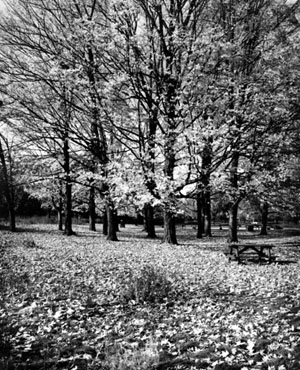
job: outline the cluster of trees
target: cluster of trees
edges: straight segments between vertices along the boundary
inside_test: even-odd
[[[89,212],[91,230],[95,230],[95,216],[100,210],[104,216],[104,232],[110,240],[117,240],[117,211],[143,210],[148,237],[155,237],[154,208],[159,206],[164,216],[164,242],[176,244],[176,216],[183,202],[190,198],[197,200],[198,237],[211,234],[211,201],[225,205],[229,215],[229,239],[237,242],[238,208],[244,198],[260,204],[265,221],[269,206],[277,205],[296,213],[299,202],[299,99],[300,75],[299,41],[300,31],[298,17],[300,1],[247,0],[111,0],[7,0],[7,11],[2,14],[0,25],[1,120],[8,125],[17,143],[17,165],[13,168],[7,139],[3,130],[0,139],[1,180],[14,227],[14,196],[17,184],[25,184],[27,191],[58,212],[61,229],[63,213],[65,234],[72,235],[72,212],[76,204]]]

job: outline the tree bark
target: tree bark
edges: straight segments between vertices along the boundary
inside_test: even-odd
[[[95,207],[96,209],[95,202],[95,189],[92,185],[89,190],[89,230],[92,231],[96,231],[96,212]]]
[[[166,208],[164,211],[164,242],[171,244],[179,244],[177,243],[176,230],[176,218],[173,212]]]
[[[262,225],[260,233],[260,235],[268,235],[267,231],[268,217],[268,212],[269,206],[267,202],[264,202],[262,206],[261,212],[262,214]]]
[[[68,132],[66,132],[64,140],[64,146],[63,150],[64,156],[64,160],[65,182],[65,228],[64,233],[68,236],[73,235],[74,233],[72,229],[72,184],[70,174],[70,158],[69,147]]]
[[[115,218],[116,218],[114,210],[112,205],[108,203],[106,206],[107,220],[108,225],[107,240],[112,241],[118,241],[117,234]]]
[[[103,214],[103,227],[102,231],[103,235],[108,235],[108,225],[107,212],[105,209],[105,212]]]
[[[204,189],[204,232],[205,236],[210,237],[212,237],[211,224],[211,202],[210,189],[206,189],[205,191]]]
[[[59,203],[57,211],[58,215],[58,229],[59,231],[63,231],[63,190],[61,186],[60,192]],[[62,187],[62,184],[61,185]]]
[[[205,236],[212,237],[211,226],[211,200],[210,181],[210,177],[212,157],[212,148],[211,143],[212,139],[208,138],[202,153],[202,175],[201,173],[203,188],[203,200],[204,222],[204,232]]]
[[[12,181],[12,177],[9,173],[2,144],[0,139],[0,161],[2,166],[4,181],[4,194],[7,202],[9,218],[9,223],[10,231],[15,232],[16,230],[15,208],[15,201],[13,185]]]
[[[202,238],[204,233],[203,220],[203,191],[201,190],[201,186],[198,186],[197,199],[197,238]]]
[[[154,221],[154,212],[153,208],[151,204],[147,203],[144,207],[145,223],[145,230],[147,234],[147,238],[151,238],[152,239],[156,238],[156,235]]]
[[[231,207],[229,211],[229,231],[228,242],[238,242],[238,213],[239,203],[237,200]]]
[[[238,211],[240,200],[238,193],[237,195],[238,189],[238,173],[237,173],[239,162],[239,154],[236,149],[233,153],[231,164],[230,173],[230,180],[232,191],[232,197],[231,206],[229,210],[229,229],[228,242],[238,242]]]
[[[68,236],[73,235],[74,233],[72,227],[72,188],[71,179],[69,175],[66,176],[65,195],[65,228],[64,233]]]

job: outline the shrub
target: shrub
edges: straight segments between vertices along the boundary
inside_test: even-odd
[[[124,348],[123,349],[121,345],[115,346],[113,353],[105,353],[105,359],[102,363],[101,369],[114,370],[148,370],[154,368],[158,364],[159,360],[159,355],[158,351],[157,344],[151,341],[143,348],[138,348],[132,349]]]
[[[128,275],[127,279],[125,279],[125,284],[123,292],[123,297],[127,302],[131,300],[138,302],[156,303],[161,302],[169,297],[174,289],[172,282],[168,278],[167,274],[160,268],[156,267],[152,265],[145,265],[138,271],[130,271]]]

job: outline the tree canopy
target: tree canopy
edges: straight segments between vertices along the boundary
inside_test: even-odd
[[[176,244],[176,219],[186,199],[198,200],[198,235],[210,235],[212,204],[226,203],[229,219],[229,239],[237,242],[238,211],[241,201],[255,197],[260,203],[278,204],[278,198],[287,200],[291,213],[298,209],[298,196],[291,200],[285,190],[290,183],[298,195],[299,126],[299,1],[289,3],[285,1],[169,0],[161,3],[154,0],[138,0],[102,2],[95,0],[70,1],[54,0],[7,1],[7,11],[1,15],[0,36],[1,91],[3,118],[14,133],[28,144],[27,185],[30,192],[65,215],[65,233],[72,235],[72,213],[78,206],[90,211],[90,229],[95,229],[95,217],[100,211],[107,222],[104,231],[110,240],[117,240],[117,213],[144,212],[148,236],[155,236],[153,216],[154,207],[163,210],[164,242]],[[7,183],[5,155],[1,159],[3,181]]]

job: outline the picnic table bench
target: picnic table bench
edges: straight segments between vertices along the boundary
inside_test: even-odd
[[[239,263],[241,260],[241,255],[248,251],[254,252],[258,257],[259,261],[261,261],[266,258],[269,263],[270,263],[275,259],[272,255],[272,248],[274,248],[274,245],[266,244],[248,244],[236,243],[232,243],[228,245],[227,255],[228,253],[229,257],[229,260],[236,259]]]

